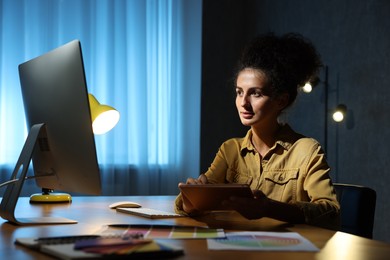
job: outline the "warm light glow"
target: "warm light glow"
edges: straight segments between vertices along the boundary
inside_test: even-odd
[[[344,119],[346,115],[347,111],[347,107],[345,105],[341,104],[339,105],[338,105],[333,114],[332,117],[335,122],[342,122]]]
[[[332,116],[334,121],[336,122],[340,122],[343,121],[344,117],[344,114],[340,111],[336,111],[332,114],[334,115]]]
[[[92,124],[94,134],[102,134],[106,133],[112,129],[118,123],[120,116],[119,112],[116,110],[108,110],[110,111],[103,112],[99,115],[95,119]]]
[[[306,93],[310,93],[311,92],[313,88],[310,82],[306,83],[302,88],[302,90]]]
[[[97,100],[92,94],[88,94],[90,106],[92,123],[92,126],[94,134],[102,134],[106,133],[112,129],[118,122],[120,118],[120,114],[117,110],[112,107],[105,105],[101,105]]]

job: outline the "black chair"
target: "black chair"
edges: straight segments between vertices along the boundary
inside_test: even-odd
[[[376,191],[367,187],[356,185],[336,183],[334,185],[339,203],[341,208],[341,231],[364,237],[368,238],[372,238],[376,203]]]

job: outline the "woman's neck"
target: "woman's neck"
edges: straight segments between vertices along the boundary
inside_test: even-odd
[[[265,128],[257,128],[254,126],[252,126],[252,138],[251,140],[253,145],[258,153],[263,157],[265,156],[265,155],[274,144],[276,140],[276,135],[280,128],[280,124],[276,122],[276,123],[269,126]]]

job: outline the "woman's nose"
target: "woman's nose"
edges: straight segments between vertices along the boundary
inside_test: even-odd
[[[241,101],[241,106],[243,107],[248,106],[249,102],[248,96],[247,95],[243,95]]]

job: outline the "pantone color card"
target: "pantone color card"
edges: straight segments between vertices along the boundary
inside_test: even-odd
[[[173,239],[195,239],[216,238],[220,238],[225,237],[225,233],[223,229],[216,229],[203,227],[167,225],[136,225],[138,224],[130,225],[114,224],[106,227],[101,231],[100,230],[99,235],[106,236],[118,236],[122,237],[131,236],[141,236],[145,239],[162,239],[166,238]]]
[[[230,232],[232,233],[227,233],[225,238],[208,239],[208,250],[236,250],[259,251],[319,251],[319,249],[308,240],[297,233],[293,232]]]

